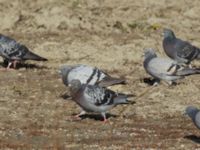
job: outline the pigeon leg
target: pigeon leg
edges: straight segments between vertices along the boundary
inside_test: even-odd
[[[189,63],[189,68],[192,69],[194,67],[190,64]]]
[[[86,112],[82,110],[80,113],[74,116],[74,115],[70,117],[72,120],[77,120],[75,121],[81,120],[83,119],[79,116],[85,115],[83,114],[86,114]],[[68,121],[68,118],[67,119]]]
[[[7,68],[5,69],[9,70],[12,64],[12,62],[9,62]]]
[[[102,115],[104,120],[103,121],[105,124],[107,121],[106,114],[107,113],[103,112],[100,114]]]
[[[170,86],[173,85],[173,81],[167,81],[167,82]]]
[[[19,61],[15,60],[13,62],[13,68],[16,69],[16,66],[18,62]]]
[[[176,82],[174,81],[168,81],[164,82],[166,84],[164,85],[171,86],[176,85]]]
[[[158,86],[160,82],[160,80],[156,79],[155,78],[155,82],[154,80],[153,86]]]
[[[158,82],[154,82],[153,85],[154,86],[158,86],[160,84]]]
[[[86,112],[82,110],[78,115],[75,115],[75,118],[79,118],[80,120],[80,116],[87,114],[86,113]]]

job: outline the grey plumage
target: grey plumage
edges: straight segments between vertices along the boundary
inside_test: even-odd
[[[181,40],[182,39],[176,38],[176,37],[173,31],[169,29],[164,29],[164,33],[163,46],[165,53],[171,58],[176,61],[180,64],[188,64],[195,59],[200,59],[200,49],[197,47],[190,44],[189,42]]]
[[[195,74],[199,74],[200,72],[200,70],[187,67],[183,67],[180,65],[175,61],[171,59],[165,58],[160,58],[158,57],[153,49],[149,48],[150,49],[145,49],[145,57],[144,62],[143,64],[146,71],[148,73],[152,76],[158,81],[162,80],[166,81],[171,84],[172,83],[179,79],[184,78],[184,76]]]
[[[117,84],[124,84],[125,82],[125,80],[124,79],[114,78],[109,75],[101,70],[95,67],[93,67],[85,65],[76,65],[72,66],[68,65],[65,65],[60,68],[60,72],[62,76],[63,83],[67,86],[73,79],[77,79],[81,81],[82,84],[86,84],[93,85],[97,84],[101,86],[105,87]]]
[[[9,68],[12,63],[14,63],[27,60],[45,61],[47,61],[47,59],[39,56],[30,51],[29,50],[26,46],[21,44],[17,42],[13,39],[9,37],[5,36],[1,34],[0,35],[0,56],[2,56],[5,61],[9,62],[8,67]],[[15,63],[14,65],[16,65]]]
[[[104,119],[105,122],[106,120],[106,112],[115,106],[119,104],[125,104],[129,103],[127,99],[128,95],[123,94],[114,92],[114,91],[104,88],[106,87],[101,87],[97,85],[93,85],[81,84],[82,83],[78,80],[72,80],[70,83],[70,91],[72,98],[83,110],[78,116],[85,114],[87,112],[92,112],[101,113]]]
[[[185,115],[186,113],[192,120],[196,127],[200,129],[200,113],[199,109],[193,106],[188,106],[185,111]]]

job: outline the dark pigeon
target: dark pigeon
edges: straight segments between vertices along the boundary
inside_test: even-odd
[[[197,108],[193,106],[188,106],[185,111],[186,111],[185,114],[186,114],[190,117],[197,128],[200,129],[200,110]]]
[[[13,65],[13,68],[16,68],[16,63],[21,62],[27,60],[45,61],[47,61],[47,59],[39,56],[30,51],[29,50],[26,46],[21,44],[17,42],[13,39],[9,37],[5,36],[1,34],[0,35],[0,56],[2,56],[5,62],[8,62],[7,70],[8,69]]]
[[[183,65],[188,64],[195,59],[200,59],[200,49],[197,47],[192,45],[188,42],[177,38],[176,37],[174,33],[171,29],[164,29],[164,33],[163,46],[165,53],[172,59],[178,62],[178,63]]]

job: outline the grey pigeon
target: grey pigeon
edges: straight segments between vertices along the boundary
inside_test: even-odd
[[[185,111],[186,111],[185,114],[186,114],[191,118],[193,122],[199,130],[200,128],[200,110],[197,108],[193,106],[188,106]]]
[[[147,49],[145,49],[145,58],[143,64],[145,69],[147,73],[154,77],[158,82],[161,80],[163,80],[170,84],[171,84],[177,80],[183,78],[184,78],[184,76],[195,74],[199,74],[200,72],[200,70],[195,69],[187,67],[182,67],[181,65],[177,64],[177,62],[171,59],[165,58],[158,58],[154,50],[150,48]]]
[[[123,79],[114,78],[109,75],[101,70],[95,67],[93,67],[85,65],[71,65],[73,66],[67,65],[65,65],[60,68],[60,72],[62,76],[63,83],[67,86],[73,79],[77,79],[80,80],[81,84],[86,84],[93,85],[97,84],[101,86],[105,87],[117,84],[124,84],[125,82],[125,80]]]
[[[200,49],[197,47],[192,45],[188,42],[177,38],[176,37],[173,31],[169,29],[164,29],[164,33],[163,46],[165,53],[172,59],[178,62],[178,63],[183,65],[188,64],[195,59],[200,59]]]
[[[70,83],[69,88],[70,86],[70,91],[72,98],[83,110],[80,114],[76,115],[76,117],[79,117],[87,112],[92,112],[99,113],[103,116],[104,122],[107,120],[106,117],[106,112],[115,106],[119,104],[126,104],[130,102],[127,99],[128,95],[117,93],[113,91],[97,85],[93,85],[81,84],[82,83],[78,80],[72,80]]]
[[[16,64],[17,62],[21,62],[27,60],[45,61],[47,61],[47,59],[39,56],[30,51],[29,50],[26,46],[21,44],[17,42],[13,39],[9,37],[5,36],[1,34],[0,35],[0,56],[2,56],[5,62],[9,62],[8,63],[7,69],[9,69],[13,63],[13,68],[16,68]]]

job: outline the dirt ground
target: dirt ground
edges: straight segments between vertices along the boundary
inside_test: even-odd
[[[143,48],[150,47],[157,49],[158,56],[165,56],[162,47],[162,37],[161,32],[164,27],[172,28],[178,37],[187,40],[200,47],[200,28],[199,24],[200,0],[195,0],[191,1],[181,0],[177,1],[173,0],[54,0],[37,0],[33,1],[29,0],[0,0],[0,16],[1,20],[0,27],[1,33],[12,37],[26,45],[34,52],[49,59],[49,62],[41,62],[27,61],[26,66],[14,71],[0,71],[0,146],[1,150],[24,149],[56,149],[60,150],[71,149],[106,149],[115,150],[124,149],[176,149],[200,149],[200,131],[194,126],[189,118],[183,115],[185,107],[189,105],[199,106],[200,89],[200,79],[199,75],[191,76],[182,80],[175,86],[169,86],[162,83],[158,86],[154,87],[144,83],[144,78],[150,77],[145,72],[142,65],[143,59]],[[73,115],[79,113],[80,109],[73,101],[63,99],[61,95],[68,89],[61,82],[58,70],[61,64],[86,64],[99,67],[113,76],[127,78],[128,85],[120,85],[112,87],[113,90],[122,92],[135,94],[137,96],[132,100],[136,102],[134,105],[124,105],[118,106],[110,111],[109,123],[104,124],[101,120],[101,116],[92,114],[86,116],[82,121],[76,121],[69,119]],[[200,67],[200,62],[194,62],[194,65]]]

